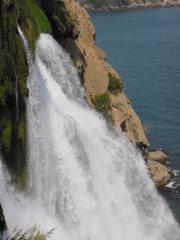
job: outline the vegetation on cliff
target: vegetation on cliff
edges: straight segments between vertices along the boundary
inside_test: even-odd
[[[17,31],[18,17],[18,8],[16,2],[7,1],[3,1],[1,7],[0,20],[1,24],[0,31],[0,62],[1,60],[0,69],[0,141],[1,147],[5,162],[6,162],[13,175],[20,175],[25,166],[25,139],[26,133],[25,124],[23,127],[20,127],[20,122],[25,120],[25,107],[24,94],[26,87],[26,80],[28,73],[28,69],[23,47],[19,36]],[[21,135],[24,135],[23,139],[19,137],[19,129],[21,128]]]
[[[111,73],[108,74],[109,79],[109,83],[108,88],[109,91],[114,94],[118,94],[118,93],[122,92],[123,88],[123,83],[121,79],[119,78],[118,78]]]
[[[17,1],[17,6],[19,10],[19,23],[21,26],[26,36],[31,47],[32,48],[34,48],[36,41],[39,36],[42,32],[51,34],[52,33],[51,26],[48,19],[39,6],[36,0],[28,0],[26,1]]]
[[[54,35],[59,38],[60,36],[62,37],[63,35],[68,36],[66,35],[72,34],[72,30],[74,25],[73,20],[70,16],[65,8],[64,4],[62,1],[58,0],[57,1],[53,0],[46,1],[44,0],[40,0],[39,2],[50,22],[52,26],[53,33],[53,37]]]
[[[112,122],[111,107],[111,103],[110,98],[108,93],[102,93],[104,94],[97,95],[94,97],[93,102],[94,105],[96,110],[101,113],[102,113],[102,114],[107,120]]]
[[[36,41],[41,33],[58,34],[58,37],[65,36],[72,36],[73,21],[67,12],[62,1],[58,0],[56,1],[52,0],[50,1],[22,0],[11,1],[2,0],[0,7],[0,20],[1,24],[0,29],[0,146],[3,156],[3,158],[15,180],[24,188],[25,186],[27,176],[26,169],[26,120],[25,113],[26,109],[25,102],[28,95],[28,90],[26,86],[26,81],[28,74],[28,66],[23,45],[16,26],[20,25],[28,41],[32,51],[34,50]]]

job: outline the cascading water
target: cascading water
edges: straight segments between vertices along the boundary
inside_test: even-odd
[[[8,224],[12,232],[13,223],[24,229],[35,225],[45,232],[54,227],[53,239],[74,240],[180,240],[180,230],[164,200],[160,197],[148,175],[145,164],[141,155],[129,142],[120,130],[109,130],[102,117],[89,108],[84,99],[83,91],[80,85],[78,75],[69,57],[53,38],[43,33],[37,41],[34,62],[29,52],[27,42],[20,30],[26,49],[30,72],[28,80],[29,96],[27,104],[28,138],[29,187],[26,194],[18,193],[13,188],[8,186],[5,175],[1,169],[0,188],[3,192],[1,198]]]

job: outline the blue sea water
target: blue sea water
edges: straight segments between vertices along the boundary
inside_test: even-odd
[[[98,45],[106,51],[108,60],[119,72],[123,79],[125,84],[125,90],[133,105],[135,110],[138,114],[143,122],[148,128],[147,135],[153,148],[163,148],[171,158],[169,164],[176,173],[174,180],[173,188],[167,187],[162,193],[166,198],[176,217],[180,220],[180,128],[180,7],[174,7],[172,8],[163,8],[139,9],[130,11],[112,12],[97,12],[91,13],[92,18],[96,28],[96,38]]]

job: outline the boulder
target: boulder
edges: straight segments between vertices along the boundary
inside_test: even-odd
[[[147,163],[148,168],[150,172],[152,178],[158,188],[162,188],[163,187],[169,183],[172,177],[172,173],[170,169],[166,166],[156,161],[150,160],[148,160]]]
[[[168,159],[168,157],[164,152],[160,150],[155,150],[157,151],[150,151],[147,158],[149,159],[147,160],[156,161],[162,164],[165,164]]]

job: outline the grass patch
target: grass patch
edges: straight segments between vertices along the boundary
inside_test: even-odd
[[[50,33],[51,35],[52,29],[51,31],[51,26],[48,19],[44,13],[38,5],[36,0],[26,0],[28,9],[27,7],[29,17],[34,21],[37,26],[39,32]]]
[[[121,92],[122,92],[123,88],[123,81],[119,78],[116,77],[110,73],[108,75],[109,79],[109,83],[108,88],[109,92],[114,93],[112,94],[117,94]]]
[[[51,26],[48,19],[44,13],[39,6],[36,0],[25,0],[27,1],[23,1],[23,4],[20,0],[19,2],[20,16],[20,24],[27,38],[32,49],[34,49],[36,41],[41,33],[47,33],[51,34],[52,32]]]

